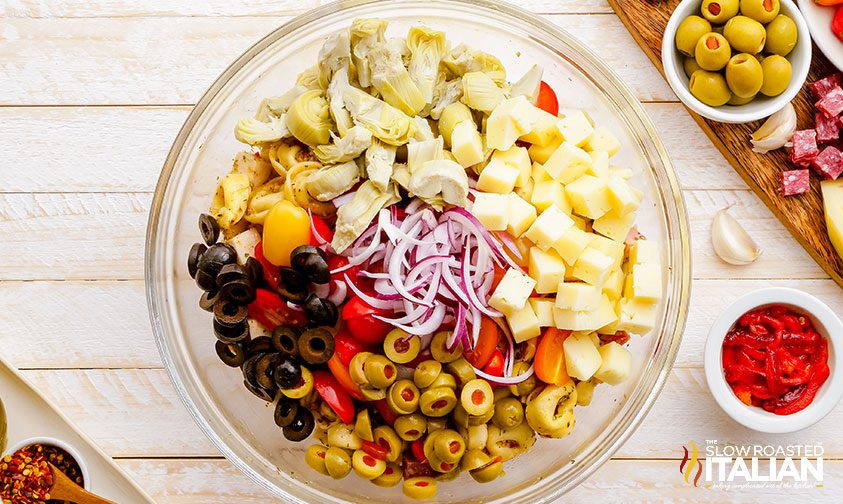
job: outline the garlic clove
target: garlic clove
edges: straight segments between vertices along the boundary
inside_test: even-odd
[[[763,253],[760,248],[741,225],[728,212],[729,207],[719,210],[715,216],[712,226],[712,244],[717,255],[724,261],[733,265],[746,265],[755,261]]]
[[[780,110],[769,117],[756,132],[751,135],[752,151],[760,153],[765,153],[785,146],[790,139],[797,126],[797,118],[793,105],[789,102],[785,107]]]

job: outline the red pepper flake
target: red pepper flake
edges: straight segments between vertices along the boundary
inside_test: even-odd
[[[8,501],[15,504],[40,504],[50,499],[49,492],[53,485],[53,474],[48,462],[48,458],[42,445],[33,445],[21,449],[11,455],[5,456],[0,463],[0,494],[5,502]]]

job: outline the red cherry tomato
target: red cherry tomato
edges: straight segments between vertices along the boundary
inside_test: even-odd
[[[312,227],[310,244],[314,246],[322,245],[325,242],[330,243],[333,238],[333,232],[326,222],[321,218],[315,215],[311,214]],[[313,230],[315,230],[324,242],[322,242],[313,234]]]
[[[428,461],[424,453],[424,442],[421,438],[416,440],[411,443],[411,451],[417,460],[423,463]]]
[[[386,460],[390,451],[386,448],[376,443],[366,440],[362,440],[362,450],[373,457],[380,460]]]
[[[353,266],[345,270],[332,274],[331,279],[335,281],[346,281],[346,277],[359,289],[365,291],[371,291],[373,288],[373,281],[359,276],[360,266]],[[338,255],[330,256],[327,262],[328,266],[331,271],[346,266],[349,262],[346,257]]]
[[[465,353],[466,360],[474,367],[481,369],[489,363],[493,356],[499,341],[499,329],[492,319],[484,316],[481,320],[481,324],[477,343],[474,349]]]
[[[281,280],[279,267],[269,262],[265,257],[263,251],[263,242],[259,241],[255,247],[254,254],[255,259],[261,264],[262,268],[263,276],[268,285],[273,288],[277,287]]]
[[[346,328],[343,328],[338,331],[334,337],[335,350],[334,353],[343,364],[347,367],[350,363],[353,357],[358,353],[362,351],[367,351],[374,352],[373,347],[362,342],[354,338]]]
[[[308,319],[303,311],[294,310],[287,305],[287,302],[282,299],[274,292],[264,289],[256,289],[256,299],[248,307],[248,312],[249,316],[266,327],[267,329],[271,330],[280,325],[288,325],[296,327],[302,327],[308,323]]]
[[[379,315],[386,316],[390,314],[386,311],[372,307],[357,296],[352,296],[343,308],[342,317],[346,324],[346,327],[355,338],[364,343],[374,344],[378,344],[383,342],[387,334],[391,331],[393,327],[385,322],[375,319],[372,315]]]
[[[351,397],[342,387],[333,375],[325,371],[318,370],[313,372],[314,387],[319,395],[332,409],[344,423],[349,424],[353,423],[355,418],[355,410],[353,401]]]
[[[557,97],[553,90],[546,82],[542,81],[540,87],[540,89],[536,105],[539,108],[555,116],[558,114],[559,107]]]
[[[494,352],[488,363],[481,369],[486,373],[495,376],[503,376],[504,362],[504,357],[501,351],[496,348]]]

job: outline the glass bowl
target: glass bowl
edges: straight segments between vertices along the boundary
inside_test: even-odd
[[[299,72],[313,64],[324,38],[360,17],[380,17],[390,21],[389,35],[404,34],[411,25],[422,23],[445,32],[451,42],[464,42],[500,57],[513,81],[536,62],[545,68],[544,78],[557,92],[561,107],[585,108],[595,121],[614,130],[624,145],[612,162],[634,170],[634,183],[646,193],[639,216],[639,228],[649,238],[663,243],[665,297],[656,329],[645,338],[636,338],[629,344],[635,362],[631,378],[617,387],[598,386],[592,406],[576,409],[577,425],[572,435],[560,440],[539,440],[527,455],[505,465],[506,476],[487,484],[476,484],[466,475],[455,481],[440,484],[437,499],[442,502],[533,503],[549,501],[574,487],[614,454],[645,416],[664,385],[678,349],[685,323],[690,285],[690,247],[686,211],[669,157],[640,104],[615,74],[579,42],[555,26],[515,7],[491,1],[419,0],[349,1],[326,5],[297,18],[272,32],[235,61],[206,92],[182,127],[167,158],[152,202],[146,246],[146,283],[151,322],[166,367],[181,398],[200,427],[231,462],[286,502],[409,502],[398,487],[383,489],[352,475],[337,482],[308,468],[302,455],[310,443],[287,442],[273,422],[271,406],[259,401],[243,388],[241,375],[217,361],[210,317],[198,307],[199,290],[187,273],[186,258],[191,244],[199,240],[196,217],[208,208],[219,177],[229,171],[234,154],[244,147],[233,138],[233,128],[238,118],[253,114],[261,99],[287,90]]]

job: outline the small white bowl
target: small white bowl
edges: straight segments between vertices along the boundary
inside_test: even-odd
[[[787,288],[767,288],[750,293],[740,298],[725,310],[714,323],[709,333],[704,352],[705,375],[711,393],[718,404],[732,419],[753,430],[768,433],[784,433],[793,432],[809,427],[823,418],[834,408],[843,395],[843,327],[843,323],[828,306],[813,296],[798,290]],[[726,335],[740,317],[747,312],[757,308],[774,304],[785,305],[810,317],[817,332],[828,340],[830,375],[808,407],[791,415],[777,415],[766,411],[759,407],[749,406],[739,400],[726,381],[721,360],[723,342]]]
[[[671,16],[666,27],[662,42],[662,61],[665,77],[674,92],[685,106],[702,116],[715,121],[727,123],[747,123],[765,118],[780,110],[797,95],[806,80],[810,67],[812,52],[812,45],[808,27],[802,15],[792,0],[780,0],[781,13],[791,17],[797,25],[798,33],[797,43],[793,50],[786,56],[792,67],[792,75],[791,82],[783,93],[775,97],[767,97],[760,95],[750,103],[738,106],[725,105],[718,107],[713,107],[703,104],[692,95],[689,89],[690,80],[686,75],[683,68],[684,56],[675,48],[675,34],[680,23],[690,15],[700,15],[702,0],[682,0]]]
[[[72,446],[65,442],[53,437],[32,437],[21,441],[9,447],[4,455],[10,455],[25,447],[36,444],[51,445],[63,449],[75,459],[80,468],[84,482],[84,489],[90,491],[90,487],[91,483],[89,470],[85,461],[77,450]]]

